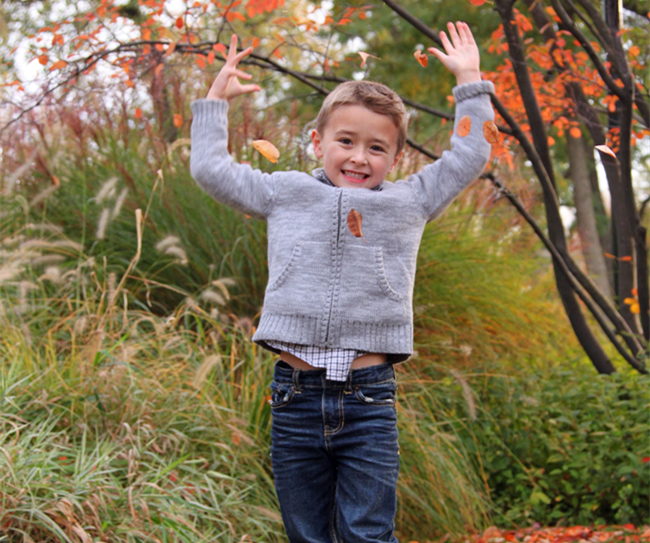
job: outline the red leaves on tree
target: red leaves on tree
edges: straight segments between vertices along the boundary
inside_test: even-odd
[[[179,16],[176,20],[175,23],[176,26],[179,30],[183,28],[184,24],[183,18]]]

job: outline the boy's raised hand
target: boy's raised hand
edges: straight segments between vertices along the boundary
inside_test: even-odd
[[[479,51],[469,27],[465,22],[457,22],[455,27],[450,21],[447,25],[451,39],[451,43],[444,31],[440,31],[440,37],[447,54],[433,47],[427,50],[436,57],[448,69],[456,76],[458,85],[470,82],[481,80],[479,63],[480,64]]]
[[[207,95],[207,99],[219,100],[217,99],[229,100],[242,94],[249,93],[261,90],[259,86],[254,84],[244,85],[240,83],[238,78],[251,79],[251,75],[237,68],[238,63],[253,50],[252,46],[237,54],[237,36],[233,34],[226,62],[218,74]]]

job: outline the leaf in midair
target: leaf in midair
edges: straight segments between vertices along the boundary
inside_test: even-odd
[[[476,6],[480,6],[484,4],[486,0],[469,0],[471,4]]]
[[[361,237],[365,243],[366,241],[363,236],[361,228],[362,221],[362,217],[361,213],[354,209],[351,209],[348,215],[347,220],[348,227],[351,233],[356,237]]]
[[[254,140],[252,143],[253,147],[263,156],[271,162],[276,163],[280,155],[278,149],[271,143],[265,140]]]
[[[364,67],[366,62],[367,58],[372,57],[370,58],[378,59],[379,61],[380,58],[369,54],[364,52],[359,52],[358,54],[361,56],[362,60],[360,67]]]
[[[428,55],[425,54],[419,49],[414,52],[414,56],[419,63],[424,67],[426,68],[428,63]]]
[[[496,125],[493,121],[485,121],[483,125],[483,133],[486,140],[491,144],[495,144],[499,143],[499,131]]]
[[[63,60],[59,60],[55,62],[54,62],[50,68],[48,69],[51,71],[64,68],[67,66],[67,62]]]
[[[616,160],[616,155],[612,149],[606,145],[596,145],[595,148],[596,149],[601,152],[609,155],[615,158]]]
[[[171,42],[168,46],[165,52],[165,56],[168,57],[173,53],[176,47],[176,43],[175,42]]]
[[[179,128],[181,127],[183,123],[183,119],[182,115],[178,114],[174,114],[173,117],[173,123],[175,127]]]
[[[458,136],[462,137],[466,137],[470,133],[471,129],[472,122],[470,116],[464,115],[459,121],[457,128],[457,132]]]
[[[136,119],[138,119],[142,118],[143,114],[142,109],[138,107],[138,108],[135,109],[134,115]]]

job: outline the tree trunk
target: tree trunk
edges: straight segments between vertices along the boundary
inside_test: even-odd
[[[558,206],[556,193],[551,192],[555,187],[554,174],[543,120],[532,84],[521,40],[514,20],[511,0],[496,0],[496,7],[501,18],[515,75],[532,132],[534,146],[540,158],[552,187],[542,184],[549,237],[560,253],[566,255],[566,242]],[[615,368],[587,323],[573,292],[570,282],[563,274],[557,263],[553,262],[557,288],[569,319],[578,340],[599,373],[614,373]]]
[[[610,288],[604,254],[599,239],[593,202],[592,190],[582,136],[575,138],[567,131],[567,149],[570,167],[570,176],[573,182],[577,224],[581,245],[582,252],[586,265],[587,271],[603,294],[612,300],[612,293]]]

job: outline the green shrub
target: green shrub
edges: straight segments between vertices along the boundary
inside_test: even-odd
[[[462,433],[466,445],[475,451],[487,478],[493,502],[501,523],[554,525],[558,524],[642,524],[650,522],[650,442],[648,436],[650,412],[650,378],[633,373],[620,373],[608,376],[596,374],[588,364],[562,363],[544,369],[529,368],[526,374],[476,379],[480,408],[476,422],[465,427]]]

